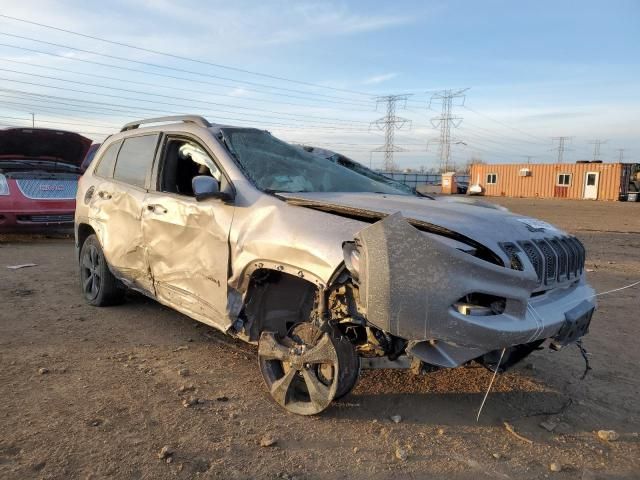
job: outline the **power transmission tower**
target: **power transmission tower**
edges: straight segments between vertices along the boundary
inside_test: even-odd
[[[431,123],[434,128],[440,128],[440,138],[436,141],[440,146],[440,171],[445,172],[450,170],[451,148],[451,143],[461,143],[451,137],[451,128],[457,128],[461,123],[464,118],[452,115],[455,99],[461,99],[459,106],[463,106],[466,95],[463,93],[469,88],[451,89],[444,90],[434,93],[431,97],[428,108],[431,109],[432,104],[437,103],[441,104],[441,115],[431,119]]]
[[[618,159],[619,163],[623,163],[624,155],[625,148],[621,148],[616,150],[619,152],[619,157]]]
[[[521,155],[521,157],[526,158],[527,162],[527,164],[530,164],[531,163],[531,159],[535,157],[531,155]]]
[[[596,139],[594,140],[586,143],[591,144],[595,145],[594,146],[593,160],[599,160],[600,158],[600,146],[607,143],[607,140]]]
[[[552,137],[552,142],[558,142],[558,146],[552,150],[557,150],[558,154],[557,163],[563,163],[564,152],[570,150],[566,147],[566,143],[570,142],[573,137],[565,136],[558,137]]]
[[[383,167],[385,171],[392,171],[396,169],[393,157],[395,152],[405,151],[406,150],[395,145],[394,140],[395,131],[411,124],[410,120],[396,116],[395,113],[397,104],[402,102],[402,108],[406,107],[407,98],[411,95],[406,94],[396,95],[381,96],[376,98],[376,106],[386,102],[386,115],[374,121],[371,125],[385,132],[385,144],[372,150],[372,152],[384,152],[384,162]]]

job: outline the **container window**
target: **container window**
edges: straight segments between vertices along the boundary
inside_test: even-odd
[[[488,174],[487,175],[487,184],[496,184],[497,182],[497,174],[495,173],[490,173]]]
[[[562,174],[558,174],[557,181],[557,186],[570,186],[571,184],[571,180],[572,174],[564,173],[560,173]]]

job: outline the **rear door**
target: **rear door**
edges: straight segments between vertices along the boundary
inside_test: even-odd
[[[190,137],[177,135],[164,138],[154,183],[145,198],[142,219],[142,227],[151,275],[158,300],[198,320],[224,330],[229,327],[227,312],[227,284],[229,268],[229,250],[228,239],[234,210],[233,206],[216,199],[196,201],[191,188],[191,179],[197,175],[210,175],[218,180],[221,191],[230,191],[231,186],[212,155],[200,140]]]
[[[133,288],[153,294],[153,287],[146,262],[141,220],[144,200],[148,187],[159,138],[159,134],[147,134],[127,138],[110,146],[101,157],[95,171],[95,176],[98,180],[90,204],[90,215],[98,226],[100,239],[107,261],[117,275]]]

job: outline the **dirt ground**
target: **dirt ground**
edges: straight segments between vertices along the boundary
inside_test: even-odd
[[[538,351],[509,373],[499,376],[478,423],[475,416],[491,377],[483,368],[456,369],[418,377],[402,371],[366,371],[353,393],[321,415],[309,418],[287,414],[270,400],[258,372],[255,350],[139,295],[130,295],[125,305],[103,309],[86,306],[79,292],[72,239],[0,236],[0,479],[79,479],[249,478],[346,479],[417,478],[477,479],[605,479],[640,478],[640,349],[636,343],[640,335],[640,286],[599,297],[600,306],[585,342],[593,368],[583,381],[584,363],[576,346],[558,352]],[[514,211],[553,222],[582,238],[588,250],[588,278],[600,293],[640,280],[640,204],[508,199],[495,200]],[[601,429],[614,430],[620,435],[617,441],[601,441],[594,432]],[[170,463],[157,457],[165,444],[173,450]],[[38,266],[12,271],[5,266],[31,262]],[[277,442],[270,447],[260,447],[261,440],[269,435]],[[182,405],[191,396],[202,400],[191,407]],[[503,421],[509,423],[522,439],[506,431]],[[408,455],[405,460],[396,459],[396,452]],[[394,415],[402,416],[398,424],[389,419]],[[550,471],[552,462],[562,471]]]

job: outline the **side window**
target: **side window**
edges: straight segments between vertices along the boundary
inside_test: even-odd
[[[144,188],[146,183],[146,179],[151,169],[156,149],[158,138],[158,134],[156,134],[126,138],[119,152],[113,176],[117,180],[136,186]]]
[[[112,177],[117,155],[122,141],[118,141],[111,144],[102,155],[97,166],[95,170],[95,174],[102,177],[108,178]]]
[[[196,176],[205,175],[214,177],[218,182],[221,190],[224,191],[226,184],[226,180],[217,167],[209,154],[198,144],[190,140],[173,138],[167,141],[162,164],[160,169],[158,187],[160,191],[189,196],[194,196],[192,185],[192,179]]]
[[[487,184],[496,184],[497,182],[497,174],[495,173],[490,173],[488,174],[487,175]]]

